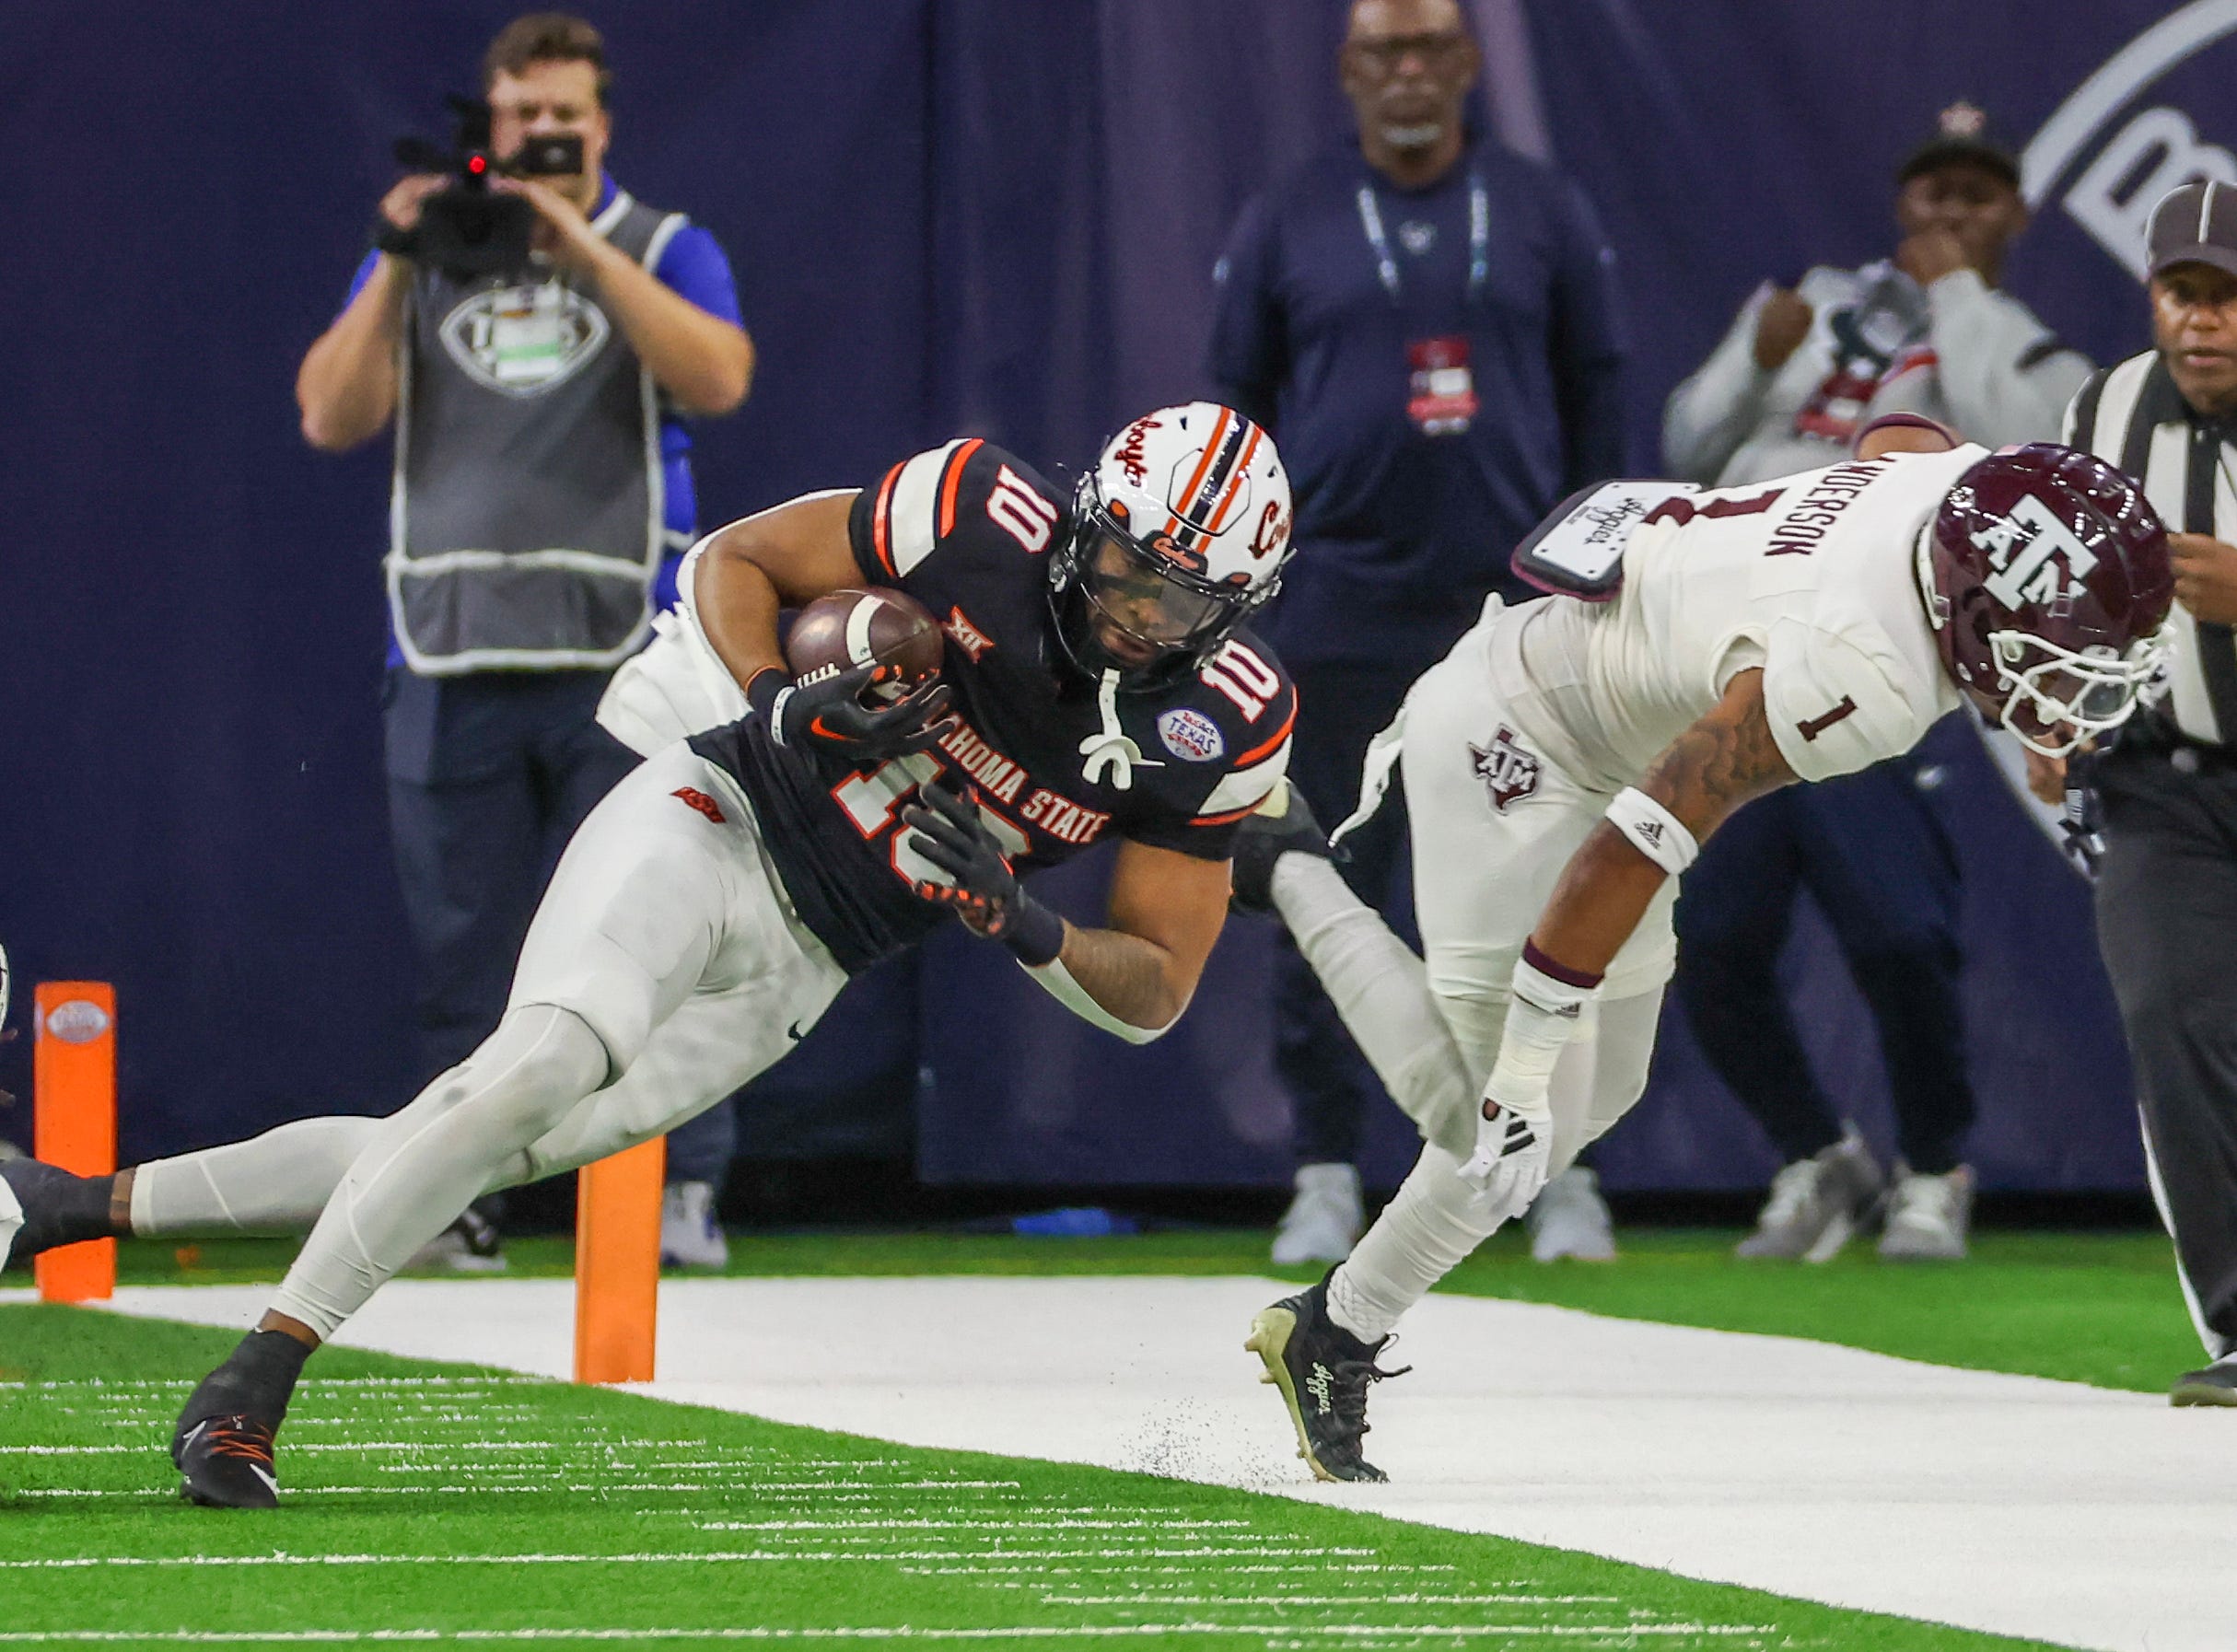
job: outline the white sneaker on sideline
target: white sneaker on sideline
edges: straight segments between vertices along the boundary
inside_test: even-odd
[[[1915,1174],[1899,1162],[1887,1204],[1884,1230],[1878,1245],[1879,1256],[1891,1260],[1953,1261],[1965,1259],[1975,1186],[1974,1171],[1963,1165],[1943,1175]]]
[[[1357,1168],[1348,1163],[1302,1165],[1296,1172],[1294,1200],[1280,1219],[1272,1247],[1271,1259],[1277,1265],[1290,1266],[1316,1262],[1340,1262],[1348,1257],[1363,1228],[1363,1208]]]
[[[728,1239],[716,1216],[714,1186],[705,1181],[686,1181],[669,1184],[663,1192],[659,1243],[661,1266],[723,1268],[728,1262]]]
[[[1545,1184],[1524,1216],[1533,1261],[1544,1263],[1567,1258],[1588,1262],[1614,1261],[1617,1254],[1609,1209],[1600,1192],[1596,1172],[1587,1166],[1573,1165]]]
[[[1777,1172],[1754,1230],[1736,1247],[1741,1258],[1796,1260],[1815,1263],[1829,1262],[1869,1220],[1880,1204],[1885,1187],[1882,1173],[1854,1123],[1845,1123],[1842,1139],[1811,1158],[1790,1163]]]
[[[438,1271],[490,1274],[507,1272],[507,1260],[503,1251],[501,1230],[480,1210],[471,1204],[459,1219],[418,1250],[405,1263],[404,1272]]]

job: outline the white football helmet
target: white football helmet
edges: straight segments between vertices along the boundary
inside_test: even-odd
[[[1285,470],[1270,436],[1251,419],[1218,403],[1199,401],[1158,410],[1134,421],[1109,442],[1076,492],[1073,535],[1052,556],[1051,579],[1059,635],[1076,663],[1094,675],[1116,669],[1130,689],[1159,684],[1199,663],[1252,611],[1274,597],[1291,546],[1292,498]]]

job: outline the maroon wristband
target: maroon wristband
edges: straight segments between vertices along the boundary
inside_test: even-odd
[[[1539,949],[1533,942],[1526,939],[1522,956],[1525,963],[1551,979],[1581,991],[1588,991],[1599,986],[1604,978],[1602,974],[1576,971],[1559,963]]]

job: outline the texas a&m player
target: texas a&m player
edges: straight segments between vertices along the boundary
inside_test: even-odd
[[[1013,953],[1042,985],[1085,1019],[1133,1042],[1158,1038],[1185,1009],[1227,911],[1231,842],[1285,770],[1296,696],[1280,666],[1242,623],[1274,591],[1287,551],[1291,495],[1271,438],[1229,409],[1197,403],[1158,411],[1125,426],[1072,494],[987,442],[961,440],[899,464],[868,489],[811,495],[719,529],[693,553],[683,612],[616,683],[607,723],[635,743],[675,735],[598,806],[570,843],[524,944],[507,1013],[487,1043],[392,1118],[304,1120],[247,1142],[88,1180],[26,1161],[0,1166],[0,1259],[102,1234],[311,1230],[263,1320],[188,1401],[171,1446],[190,1498],[234,1507],[275,1502],[274,1437],[305,1359],[422,1245],[484,1191],[553,1175],[669,1131],[775,1062],[827,1006],[848,974],[915,942],[951,913]],[[865,585],[900,589],[943,622],[941,673],[892,700],[865,700],[898,666],[871,664],[796,684],[781,667],[779,610]],[[1104,926],[1073,925],[1033,900],[1019,878],[1108,839],[1118,844]]]
[[[1416,684],[1377,755],[1404,767],[1425,957],[1416,959],[1341,882],[1299,805],[1254,822],[1236,861],[1237,899],[1278,909],[1364,1051],[1426,1137],[1416,1167],[1351,1256],[1315,1288],[1261,1311],[1247,1342],[1287,1402],[1305,1458],[1321,1478],[1383,1479],[1360,1451],[1376,1353],[1402,1313],[1637,1101],[1646,1080],[1661,993],[1675,963],[1671,908],[1699,843],[1736,808],[1782,785],[1842,775],[1905,751],[1965,697],[2037,752],[2062,754],[2126,720],[2158,666],[2173,588],[2163,527],[2134,483],[2093,456],[2042,443],[1987,454],[1912,419],[1868,435],[1856,460],[1764,484],[1705,493],[1664,483],[1616,483],[1568,502],[1516,555],[1517,571],[1560,593],[1507,609],[1494,599],[1477,627]]]

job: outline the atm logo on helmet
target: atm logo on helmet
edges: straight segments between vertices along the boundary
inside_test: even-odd
[[[2097,556],[2038,498],[2027,495],[1989,526],[1973,534],[1971,541],[1987,553],[1995,571],[1983,584],[1989,595],[2007,611],[2015,611],[2028,605],[2056,608],[2080,595],[2081,583],[2097,565]]]
[[[2237,0],[2192,0],[2132,40],[2074,90],[2030,142],[2021,158],[2021,192],[2030,207],[2040,207],[2071,174],[2062,200],[2066,210],[2109,254],[2141,280],[2147,268],[2146,232],[2151,209],[2169,191],[2200,177],[2237,184],[2237,158],[2229,148],[2203,138],[2191,114],[2171,103],[2143,103],[2152,87],[2237,31]]]

